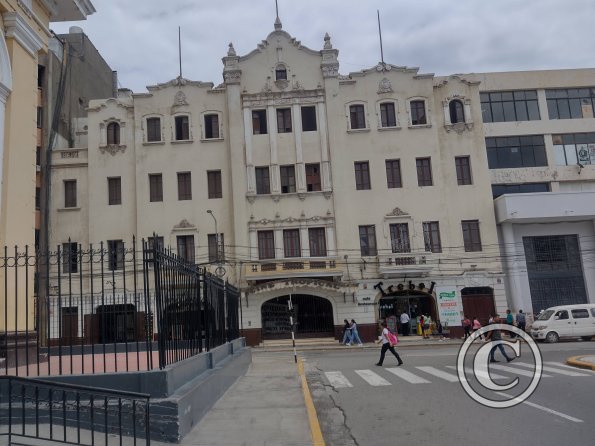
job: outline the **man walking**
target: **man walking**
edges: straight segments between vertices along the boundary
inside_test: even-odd
[[[521,309],[517,315],[516,316],[516,322],[517,326],[520,330],[525,331],[526,321],[525,315]]]
[[[507,355],[503,345],[499,343],[492,347],[490,351],[490,363],[495,363],[500,362],[495,359],[495,352],[497,348],[499,349],[502,355],[503,355],[507,362],[511,362],[514,358],[511,358]],[[497,342],[502,340],[501,334],[500,330],[493,330],[488,333],[488,337],[489,341]],[[494,323],[496,324],[501,323],[501,320],[497,314],[494,317]]]
[[[408,314],[404,310],[403,312],[400,316],[400,320],[402,332],[403,336],[407,336],[409,335],[410,327],[410,318]]]

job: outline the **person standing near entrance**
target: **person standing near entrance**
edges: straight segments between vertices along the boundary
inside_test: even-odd
[[[395,356],[398,361],[398,366],[402,366],[403,362],[397,352],[395,351],[394,346],[391,342],[389,338],[389,331],[385,321],[381,321],[381,326],[382,330],[380,338],[377,342],[382,342],[381,354],[379,362],[374,365],[378,366],[382,366],[385,356],[387,349]]]
[[[363,344],[359,336],[357,328],[357,325],[354,319],[351,319],[350,330],[351,328],[351,340],[352,344],[357,342],[358,346],[363,346]]]
[[[477,317],[475,316],[474,315],[472,324],[473,332],[474,332],[482,328],[482,326]],[[483,336],[479,334],[479,338],[483,340]]]
[[[351,329],[349,321],[346,319],[344,319],[344,324],[343,337],[342,344],[350,346],[352,341]]]
[[[403,312],[400,316],[400,322],[403,336],[407,336],[409,335],[410,327],[410,318],[408,314],[404,311]]]
[[[463,324],[464,332],[464,338],[465,340],[469,337],[471,333],[471,329],[472,325],[471,320],[467,317],[469,316],[465,315],[462,324]]]

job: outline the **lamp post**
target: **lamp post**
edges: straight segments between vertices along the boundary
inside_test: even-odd
[[[207,210],[206,212],[211,215],[211,216],[214,220],[215,224],[215,228],[216,234],[215,232],[216,238],[216,261],[218,264],[220,256],[219,253],[219,234],[217,228],[217,221],[212,211],[213,210]]]

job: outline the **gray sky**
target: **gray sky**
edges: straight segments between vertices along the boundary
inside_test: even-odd
[[[385,61],[400,66],[420,67],[420,72],[441,75],[457,73],[595,67],[595,48],[592,31],[595,27],[595,0],[278,0],[282,28],[310,49],[321,50],[325,31],[330,34],[334,48],[339,49],[340,73],[344,74],[373,66],[380,60],[376,11],[380,9]],[[275,18],[275,0],[92,0],[97,12],[86,21],[51,25],[55,33],[66,33],[71,25],[81,26],[110,66],[119,73],[120,85],[136,92],[145,92],[145,86],[167,81],[178,76],[178,25],[182,28],[183,74],[185,78],[219,84],[222,80],[221,57],[225,56],[229,41],[233,42],[237,53],[244,56],[272,31]]]

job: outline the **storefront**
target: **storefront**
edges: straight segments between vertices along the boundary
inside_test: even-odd
[[[380,299],[378,309],[380,319],[388,319],[394,316],[398,322],[402,313],[407,313],[410,318],[409,328],[408,333],[413,334],[417,333],[416,323],[420,315],[429,315],[433,321],[437,321],[437,313],[434,295],[422,291],[412,290],[404,290],[402,291],[397,291],[383,295]],[[403,331],[399,323],[399,333],[403,333]]]

